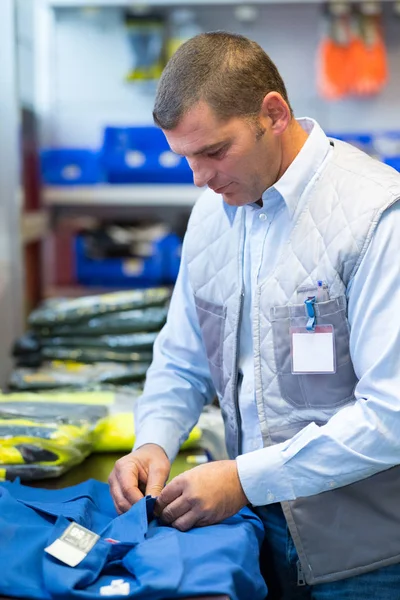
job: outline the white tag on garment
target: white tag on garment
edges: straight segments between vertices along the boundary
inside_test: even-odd
[[[307,331],[306,328],[294,327],[291,328],[292,363],[292,374],[331,374],[336,372],[334,338],[334,333],[332,325],[324,325],[322,326],[316,326],[314,331]]]
[[[125,582],[122,578],[118,580],[112,580],[110,585],[100,587],[100,595],[105,596],[126,596],[130,594],[130,586],[129,582]]]
[[[58,539],[57,539],[49,546],[44,550],[49,554],[66,564],[72,567],[77,566],[85,557],[99,539],[98,535],[76,523],[71,523]]]

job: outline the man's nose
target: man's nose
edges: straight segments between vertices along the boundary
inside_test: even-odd
[[[193,176],[194,184],[198,187],[204,187],[214,176],[214,170],[210,168],[203,164],[200,164],[196,161],[190,159],[189,164],[193,172]]]

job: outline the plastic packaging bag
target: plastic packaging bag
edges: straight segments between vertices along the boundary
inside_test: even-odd
[[[88,319],[101,314],[118,312],[148,307],[159,306],[163,306],[169,299],[172,291],[168,288],[159,287],[145,289],[111,293],[99,295],[89,296],[73,299],[60,299],[58,302],[55,300],[46,303],[30,314],[28,321],[32,327],[45,326],[51,326],[68,323],[76,323],[84,319]]]
[[[45,390],[61,388],[89,388],[101,384],[125,384],[137,381],[142,381],[145,377],[149,363],[126,364],[122,363],[104,363],[90,364],[53,362],[55,363],[46,363],[38,369],[18,368],[12,372],[9,381],[10,389],[25,391],[30,390]]]
[[[83,421],[91,424],[91,439],[94,452],[130,452],[135,442],[134,421],[133,410],[136,399],[142,394],[143,390],[140,386],[131,386],[119,387],[115,386],[108,391],[101,390],[97,391],[65,390],[0,394],[0,420],[7,418],[14,419],[19,415],[22,419],[35,420],[39,428],[42,422],[48,422],[63,426],[67,424],[78,426]],[[195,426],[181,448],[185,449],[198,447],[202,436],[201,428]],[[24,439],[23,444],[29,443]],[[14,455],[19,455],[17,450]]]
[[[51,336],[80,336],[78,335],[90,336],[132,334],[139,332],[150,332],[159,331],[166,321],[167,311],[167,307],[149,307],[151,308],[125,311],[102,315],[81,321],[72,325],[70,324],[58,325],[50,327],[41,326],[38,330],[38,335],[42,337]]]
[[[59,347],[64,348],[68,347],[79,348],[105,349],[128,352],[138,352],[152,349],[154,342],[157,336],[156,332],[150,333],[142,333],[111,336],[107,335],[103,336],[68,336],[44,338],[42,342],[43,346],[48,347]]]
[[[29,394],[24,395],[0,394],[0,479],[12,479],[18,476],[25,480],[30,480],[61,475],[73,466],[82,462],[93,449],[93,432],[99,421],[107,415],[107,407],[102,405],[54,402],[39,395]]]
[[[47,347],[42,349],[42,355],[45,359],[67,361],[74,361],[82,363],[114,362],[131,363],[137,363],[143,365],[143,377],[151,363],[152,357],[152,352],[147,351],[141,352],[130,352],[112,351],[104,349],[88,348],[84,349],[76,348],[65,348]]]

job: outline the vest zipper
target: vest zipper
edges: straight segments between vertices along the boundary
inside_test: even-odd
[[[298,560],[297,563],[297,586],[305,586],[306,584],[304,573],[302,568],[300,560]]]
[[[239,402],[238,391],[239,385],[243,376],[238,370],[239,354],[239,343],[241,323],[242,317],[244,294],[243,289],[240,295],[239,316],[236,337],[236,350],[235,361],[236,383],[234,397],[235,410],[237,423],[237,455],[241,454],[242,446],[242,437],[241,418],[239,406]]]

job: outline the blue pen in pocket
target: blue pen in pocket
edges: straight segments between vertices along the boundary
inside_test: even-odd
[[[297,289],[297,302],[300,303],[304,302],[305,300],[315,296],[317,302],[321,302],[326,301],[330,299],[328,286],[326,282],[322,280],[318,280],[316,284],[303,285]]]

